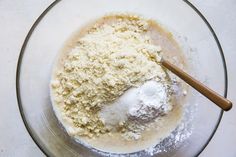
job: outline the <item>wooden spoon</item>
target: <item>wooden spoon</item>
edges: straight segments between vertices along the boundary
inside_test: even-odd
[[[182,70],[176,66],[174,65],[162,58],[160,61],[161,64],[166,68],[175,74],[191,86],[206,97],[218,106],[225,111],[229,111],[232,107],[232,102],[220,95],[214,91],[207,87],[203,84],[186,73]]]

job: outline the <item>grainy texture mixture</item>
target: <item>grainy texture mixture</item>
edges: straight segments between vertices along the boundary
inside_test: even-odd
[[[86,34],[79,39],[76,46],[69,53],[64,62],[62,68],[55,71],[55,76],[51,83],[53,98],[62,115],[62,119],[72,127],[66,129],[71,136],[83,136],[94,137],[111,131],[111,129],[105,125],[103,120],[99,118],[98,113],[105,104],[110,104],[122,95],[127,90],[132,87],[138,87],[148,80],[165,81],[166,77],[166,74],[162,67],[155,62],[155,58],[159,59],[159,54],[162,48],[151,43],[150,37],[145,34],[149,26],[147,21],[137,16],[128,15],[130,16],[117,16],[117,20],[113,22],[96,25],[90,28]]]

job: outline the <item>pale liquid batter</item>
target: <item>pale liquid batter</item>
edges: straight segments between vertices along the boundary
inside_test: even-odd
[[[180,122],[182,117],[183,111],[183,106],[185,99],[184,97],[178,99],[174,97],[171,102],[175,104],[173,110],[169,113],[156,122],[153,123],[152,126],[143,132],[141,138],[137,140],[127,140],[122,137],[121,133],[114,133],[101,135],[95,138],[81,137],[75,137],[77,141],[81,141],[95,148],[106,152],[123,153],[129,153],[139,151],[155,145],[159,143],[163,139],[167,137],[177,126]],[[175,58],[174,63],[182,66],[186,68],[185,58],[177,42],[173,39],[172,34],[163,29],[160,25],[153,21],[149,20],[149,27],[146,33],[151,36],[153,44],[159,45],[162,47],[163,55],[165,58],[171,61],[174,56]],[[66,43],[58,57],[54,70],[62,68],[63,61],[67,54],[76,44],[77,40],[81,37],[86,34],[87,30],[90,28],[90,24],[74,34]],[[116,21],[116,17],[112,16],[107,16],[94,22],[91,25],[95,23],[99,25],[100,24],[108,23]],[[179,91],[182,92],[183,90],[187,91],[187,87],[181,83]],[[61,114],[57,114],[57,118],[58,116]]]

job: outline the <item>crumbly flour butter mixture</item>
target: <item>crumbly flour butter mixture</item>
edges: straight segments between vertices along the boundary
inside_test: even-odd
[[[162,54],[162,46],[157,43],[153,42],[153,38],[150,34],[151,25],[150,21],[135,15],[128,15],[117,15],[107,16],[91,25],[78,37],[71,48],[66,50],[66,55],[58,59],[58,63],[54,70],[51,85],[51,91],[54,110],[70,136],[83,141],[99,149],[115,152],[117,150],[123,152],[129,152],[118,148],[124,145],[130,145],[129,151],[134,151],[143,149],[166,137],[177,125],[181,118],[181,107],[176,106],[173,86],[173,82],[165,70],[158,62]],[[141,142],[142,146],[131,147],[137,142]],[[106,143],[113,144],[110,149]],[[153,139],[151,143],[146,141]]]

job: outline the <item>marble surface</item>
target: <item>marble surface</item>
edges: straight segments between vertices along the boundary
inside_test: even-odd
[[[28,134],[25,128],[19,113],[19,110],[17,104],[15,88],[15,75],[18,56],[23,42],[26,35],[34,21],[40,14],[53,0],[41,0],[37,1],[29,0],[0,0],[0,64],[1,62],[0,71],[0,107],[1,105],[0,114],[0,156],[7,157],[13,157],[18,156],[26,157],[30,156],[39,157],[43,157],[44,155],[39,149]],[[236,100],[236,43],[236,0],[206,0],[208,1],[200,0],[190,0],[204,15],[208,20],[215,31],[222,45],[227,63],[229,76],[229,85],[228,96],[235,104]],[[218,157],[236,157],[236,151],[235,147],[236,143],[236,106],[231,111],[224,114],[222,121],[215,135],[210,143],[200,156],[201,157],[207,157],[211,156]]]

